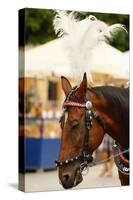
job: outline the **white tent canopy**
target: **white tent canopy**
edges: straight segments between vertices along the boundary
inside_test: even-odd
[[[37,47],[31,48],[26,48],[25,61],[25,63],[26,75],[35,74],[43,74],[47,75],[52,73],[53,71],[55,74],[62,75],[60,74],[69,75],[70,73],[70,67],[65,56],[63,49],[61,45],[61,39],[58,39]]]
[[[129,52],[124,53],[111,46],[110,45],[105,43],[102,43],[96,47],[93,52],[93,58],[92,56],[93,64],[93,71],[96,72],[108,74],[110,74],[117,77],[128,78],[129,74]]]
[[[58,75],[65,75],[70,76],[71,72],[71,67],[70,65],[64,49],[61,44],[61,39],[57,39],[42,45],[32,48],[28,47],[25,51],[25,70],[26,76],[38,75],[45,74],[50,74],[53,72]],[[108,44],[104,43],[102,43],[99,45],[93,50],[92,63],[93,64],[92,71],[95,72],[107,74],[111,74],[114,76],[124,78],[129,78],[129,52],[123,53]],[[23,67],[23,63],[20,62],[20,67]],[[22,52],[19,53],[22,54]]]

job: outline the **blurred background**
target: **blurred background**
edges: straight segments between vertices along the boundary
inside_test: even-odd
[[[47,170],[51,170],[55,169],[55,164],[54,162],[57,157],[59,150],[61,132],[58,121],[61,114],[62,106],[64,99],[64,95],[61,88],[60,79],[61,75],[66,76],[74,86],[75,82],[71,76],[71,66],[70,66],[61,44],[62,39],[58,39],[54,32],[53,25],[53,20],[56,13],[54,10],[35,9],[24,9],[22,14],[20,16],[19,32],[20,36],[19,43],[19,108],[19,136],[24,139],[20,143],[20,172],[24,172],[35,171],[40,169]],[[82,19],[91,14],[96,16],[99,19],[109,24],[119,23],[124,24],[128,32],[120,31],[108,45],[104,43],[96,47],[93,56],[93,67],[92,72],[93,80],[95,85],[113,85],[121,87],[125,87],[127,82],[129,79],[129,15],[121,14],[102,13],[78,12],[78,16]],[[110,147],[103,149],[105,153],[101,154],[101,149],[95,153],[96,159],[102,159],[111,154],[106,153]],[[24,155],[21,149],[23,143],[24,145]],[[23,33],[24,34],[25,42],[22,38]],[[22,161],[21,157],[24,157],[24,161]],[[98,172],[102,177],[102,172]],[[23,26],[22,22],[24,22],[24,31]],[[112,176],[112,173],[108,174]]]

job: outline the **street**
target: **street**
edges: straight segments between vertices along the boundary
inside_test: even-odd
[[[49,171],[43,172],[41,169],[40,172],[32,173],[26,173],[25,178],[25,191],[28,192],[46,191],[55,190],[63,190],[63,188],[59,183],[59,181],[57,171]],[[113,171],[113,176],[111,177],[105,177],[107,176],[101,177],[98,175],[100,174],[102,167],[102,165],[98,165],[100,166],[97,166],[90,168],[88,174],[87,174],[83,177],[83,181],[77,186],[73,188],[75,189],[88,188],[107,187],[120,186],[120,182],[118,178],[118,173],[115,165],[114,164]]]

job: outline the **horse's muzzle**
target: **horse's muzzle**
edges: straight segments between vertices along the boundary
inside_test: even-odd
[[[79,169],[74,173],[74,174],[70,172],[66,172],[62,174],[61,181],[62,186],[66,189],[69,189],[76,186],[81,182],[82,182],[83,179],[81,173]]]

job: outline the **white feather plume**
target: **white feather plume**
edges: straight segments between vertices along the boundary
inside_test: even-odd
[[[103,41],[107,42],[109,38],[111,38],[114,31],[122,30],[122,29],[126,31],[125,27],[121,24],[115,24],[110,26],[105,23],[104,22],[99,20],[94,16],[90,15],[90,16],[82,20],[78,20],[76,13],[74,12],[67,13],[66,11],[57,11],[57,13],[54,19],[53,24],[55,32],[58,36],[63,38],[62,41],[63,46],[65,49],[67,53],[68,59],[70,63],[72,69],[72,73],[73,77],[77,80],[81,80],[82,77],[84,72],[87,72],[90,83],[92,81],[91,68],[92,68],[91,63],[91,55],[92,51],[99,43],[99,42]]]

